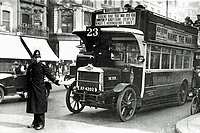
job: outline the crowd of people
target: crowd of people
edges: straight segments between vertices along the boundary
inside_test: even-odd
[[[197,15],[197,19],[194,23],[192,20],[188,15],[185,19],[184,25],[185,24],[187,26],[193,26],[199,28],[200,28],[200,14]]]

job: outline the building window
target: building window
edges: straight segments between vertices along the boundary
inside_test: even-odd
[[[89,12],[84,12],[84,25],[86,26],[90,26],[92,24],[91,20],[92,14]]]
[[[94,5],[94,3],[90,0],[82,0],[82,4],[88,6],[93,7]]]
[[[69,10],[62,10],[61,17],[61,24],[62,32],[65,33],[71,33],[73,30],[73,12]]]
[[[109,5],[113,5],[113,4],[112,0],[104,0],[104,4]]]
[[[5,10],[3,10],[3,14],[2,19],[3,17],[2,24],[4,26],[5,26],[6,31],[10,31],[10,12]]]
[[[28,14],[22,14],[22,24],[25,26],[32,25],[32,19],[30,15]]]

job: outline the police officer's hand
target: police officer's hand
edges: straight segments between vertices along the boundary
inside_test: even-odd
[[[54,83],[59,86],[60,86],[59,80],[55,80],[55,82]]]

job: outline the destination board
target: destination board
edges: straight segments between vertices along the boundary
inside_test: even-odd
[[[112,26],[117,25],[135,25],[136,19],[136,12],[129,12],[125,13],[121,13],[105,14],[96,14],[96,18],[95,25],[98,26],[110,26],[114,25]]]

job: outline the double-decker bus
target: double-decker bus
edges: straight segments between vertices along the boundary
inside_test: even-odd
[[[66,103],[69,110],[74,113],[79,113],[87,106],[98,108],[115,109],[121,121],[126,121],[132,118],[137,109],[146,109],[175,104],[181,105],[185,103],[187,98],[188,93],[191,87],[191,83],[193,74],[193,63],[194,51],[197,46],[197,36],[198,32],[196,28],[189,26],[185,26],[181,23],[164,17],[147,10],[138,8],[128,11],[118,8],[96,10],[92,15],[92,25],[81,31],[72,32],[80,37],[86,50],[81,54],[77,56],[76,66],[70,76],[74,76],[74,81],[68,89],[66,95]]]

